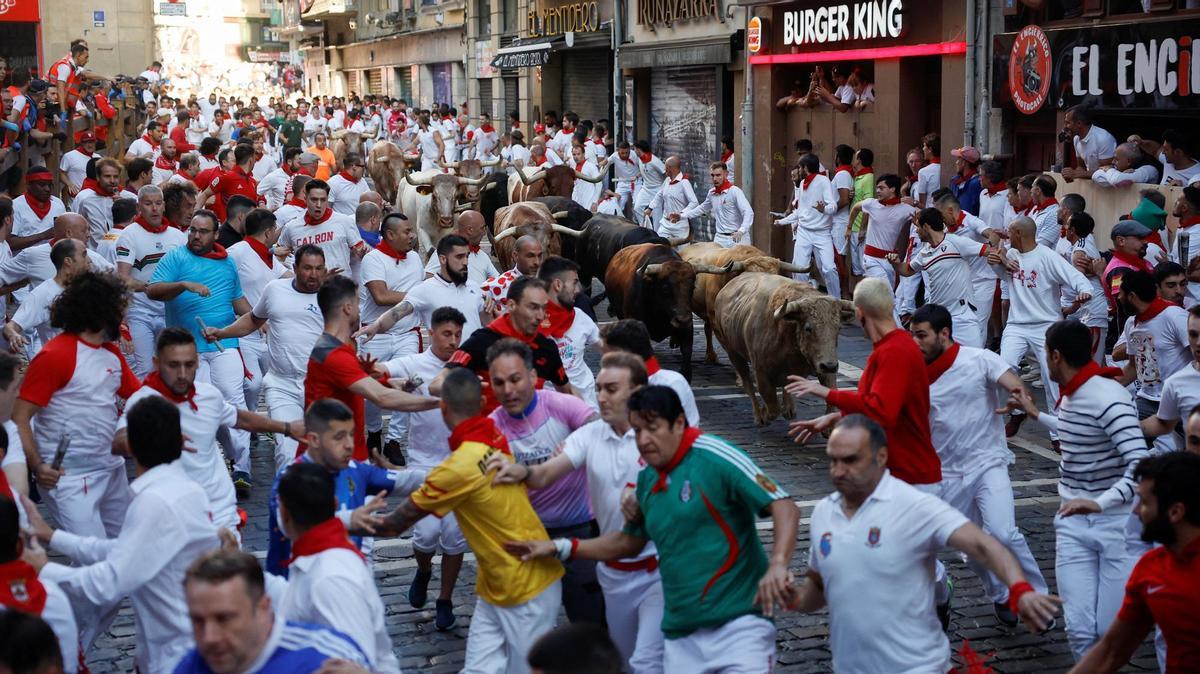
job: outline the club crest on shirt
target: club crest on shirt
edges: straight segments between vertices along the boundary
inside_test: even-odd
[[[689,502],[691,498],[691,489],[689,480],[685,480],[681,488],[680,493],[680,500],[685,503]]]
[[[760,473],[756,475],[755,479],[759,486],[769,493],[777,491],[777,486],[768,476],[763,473]]]
[[[822,557],[828,557],[831,551],[831,546],[832,532],[824,532],[819,540],[818,547]]]
[[[28,601],[30,597],[24,580],[16,580],[11,582],[10,583],[10,592],[12,597],[18,602],[23,603]]]
[[[353,495],[356,490],[356,485],[354,479],[347,477],[347,487],[349,494]]]
[[[868,532],[867,543],[868,547],[878,547],[881,532],[879,527],[871,527]]]

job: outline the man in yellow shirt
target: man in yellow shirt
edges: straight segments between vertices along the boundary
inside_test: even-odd
[[[317,132],[314,137],[314,146],[307,148],[306,152],[316,155],[319,159],[318,165],[314,179],[328,181],[337,169],[337,163],[336,158],[332,150],[327,145],[327,135],[323,132]]]
[[[470,625],[463,672],[527,673],[526,653],[535,641],[554,627],[561,599],[561,584],[557,582],[565,571],[554,557],[524,563],[504,550],[504,540],[550,540],[532,507],[525,485],[492,485],[493,474],[486,471],[488,460],[499,452],[512,458],[507,441],[490,418],[481,414],[481,387],[478,377],[467,369],[455,369],[448,372],[442,385],[440,410],[451,433],[449,441],[451,456],[429,472],[423,485],[394,511],[384,516],[376,535],[397,535],[428,514],[442,517],[453,510],[467,543],[477,557],[477,605]]]

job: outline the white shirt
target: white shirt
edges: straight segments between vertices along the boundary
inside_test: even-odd
[[[1200,403],[1200,372],[1197,368],[1197,363],[1193,361],[1167,378],[1163,385],[1157,416],[1166,421],[1182,420],[1187,418],[1193,408]]]
[[[698,201],[693,187],[689,179],[680,174],[675,179],[668,179],[656,193],[647,207],[653,211],[659,211],[665,214],[676,213],[681,213],[698,205]],[[633,214],[640,218],[640,214]]]
[[[794,237],[801,229],[815,232],[830,232],[832,225],[832,217],[837,211],[837,198],[830,180],[825,175],[813,174],[796,187],[792,211],[777,222],[781,225],[791,225]],[[815,206],[820,201],[824,206],[818,211]]]
[[[260,181],[272,172],[279,168],[279,164],[269,151],[264,151],[263,155],[256,160],[251,171],[252,176],[256,181]]]
[[[99,242],[113,227],[112,207],[116,201],[116,197],[105,197],[88,188],[80,190],[76,195],[72,204],[73,209],[88,220],[89,228],[88,246],[93,249],[97,248]]]
[[[922,492],[887,473],[850,519],[845,516],[839,492],[822,499],[814,508],[810,524],[812,542],[809,552],[809,568],[820,575],[829,609],[830,637],[834,672],[901,672],[940,673],[950,670],[950,647],[935,612],[934,585],[935,557],[955,531],[968,522],[966,517],[940,499]]]
[[[269,268],[254,249],[244,239],[227,248],[228,255],[235,261],[244,297],[252,308],[257,303],[268,283],[281,277],[288,271],[278,259],[272,259],[272,264]]]
[[[576,469],[586,467],[588,493],[592,510],[602,535],[624,529],[625,518],[621,510],[621,496],[626,488],[637,484],[637,474],[646,466],[636,446],[636,433],[631,427],[622,435],[617,435],[613,427],[601,419],[596,419],[572,432],[563,444],[562,452]],[[640,553],[626,561],[633,561],[654,556],[657,551],[652,541],[648,540]]]
[[[56,271],[50,259],[51,247],[48,241],[22,250],[12,257],[0,261],[0,279],[6,284],[17,283],[26,279],[30,280],[30,285],[35,286],[56,275]],[[89,249],[87,253],[92,271],[112,271],[114,266],[96,252]]]
[[[587,314],[575,306],[573,324],[567,329],[562,337],[549,337],[557,344],[563,366],[569,381],[585,402],[598,412],[599,408],[595,388],[595,377],[585,361],[585,356],[587,349],[600,342],[600,333],[597,325]]]
[[[648,384],[668,387],[675,391],[680,400],[689,426],[698,426],[700,422],[700,417],[696,406],[694,393],[691,388],[690,384],[683,375],[673,370],[663,368],[652,374],[648,374]]]
[[[1169,259],[1182,265],[1186,268],[1190,262],[1200,256],[1200,228],[1194,224],[1186,226],[1181,225],[1177,230],[1169,255]],[[1193,302],[1200,302],[1200,283],[1189,283],[1188,288],[1188,295]],[[1187,235],[1186,252],[1182,236]]]
[[[131,265],[130,277],[145,284],[149,282],[160,260],[174,249],[187,244],[187,235],[169,225],[162,232],[154,233],[135,223],[122,229],[118,236],[116,250],[117,262]],[[149,299],[143,291],[133,293],[131,311],[140,312],[150,315],[165,315],[165,302]]]
[[[599,198],[603,187],[602,183],[593,183],[578,177],[574,180],[571,198],[581,206],[590,210]],[[583,176],[590,178],[595,178],[599,176],[600,172],[595,163],[586,159],[581,166],[572,162],[572,167]]]
[[[639,188],[647,190],[650,196],[660,188],[667,177],[664,161],[651,153],[649,161],[644,161],[641,157],[636,155],[639,164],[640,180]]]
[[[279,244],[294,251],[303,245],[312,244],[319,246],[325,253],[326,268],[331,270],[336,268],[340,269],[343,276],[352,278],[351,250],[365,245],[353,218],[334,212],[325,221],[310,225],[306,223],[303,214],[284,225],[282,233],[279,238]]]
[[[257,194],[264,197],[266,201],[266,208],[275,211],[283,205],[286,192],[293,177],[286,173],[282,167],[272,171],[259,181],[257,187]]]
[[[315,554],[297,557],[289,567],[288,586],[278,613],[288,621],[329,626],[347,635],[360,646],[372,664],[371,671],[380,674],[399,674],[400,670],[384,620],[385,610],[369,565],[354,551],[343,548],[331,548]]]
[[[70,595],[95,605],[103,605],[129,594],[137,624],[135,635],[137,669],[147,672],[169,672],[194,644],[192,625],[189,620],[183,585],[186,570],[199,556],[219,546],[216,527],[211,520],[211,509],[204,491],[175,464],[154,466],[132,482],[133,499],[128,507],[120,534],[114,539],[101,539],[77,536],[61,530],[55,531],[50,543],[51,548],[86,566],[70,567],[51,562],[40,573],[56,582]]]
[[[285,224],[303,216],[306,211],[306,206],[284,203],[274,210],[276,217],[278,223]]]
[[[1007,213],[1012,207],[1008,204],[1007,191],[1002,188],[992,194],[986,188],[980,191],[980,204],[978,217],[985,223],[986,227],[998,233],[1007,233]]]
[[[426,278],[419,254],[409,251],[402,260],[397,260],[377,249],[372,249],[363,257],[360,267],[361,282],[358,289],[361,323],[372,323],[393,307],[380,305],[375,302],[367,284],[376,281],[383,282],[387,289],[394,292],[407,293]],[[396,334],[409,330],[418,325],[417,319],[409,315],[394,325],[390,332]]]
[[[833,228],[843,230],[849,225],[849,212],[854,194],[854,176],[850,170],[841,170],[836,172],[831,181],[831,187],[834,198],[833,202],[836,209],[832,220]],[[849,198],[845,207],[837,208],[837,201],[840,196],[840,189],[847,189]]]
[[[529,165],[531,157],[530,153],[527,147],[523,145],[513,144],[507,148],[509,156],[504,158],[510,163],[522,167]]]
[[[960,211],[960,220],[954,227],[947,228],[947,232],[958,236],[981,245],[986,245],[990,243],[986,233],[990,228],[984,220],[965,211]],[[983,280],[994,281],[997,277],[995,270],[987,261],[986,255],[968,257],[972,280]]]
[[[208,131],[209,135],[218,138],[224,144],[228,143],[232,140],[232,135],[235,125],[234,121],[227,118],[218,125],[215,120],[209,124]]]
[[[695,206],[688,208],[680,214],[681,219],[690,219],[700,215],[711,214],[715,221],[717,234],[728,235],[740,232],[744,235],[750,232],[753,222],[753,212],[749,202],[739,187],[732,185],[718,194],[715,187],[708,191],[705,201]]]
[[[954,313],[957,305],[970,300],[974,292],[970,261],[986,254],[986,247],[972,240],[952,234],[946,234],[939,245],[926,244],[911,256],[909,263],[912,268],[921,272],[926,284],[927,302],[939,304]]]
[[[496,276],[500,273],[496,268],[490,256],[485,251],[481,250],[476,252],[470,252],[468,256],[467,270],[468,274],[468,284],[479,286],[483,284],[489,279]],[[428,274],[438,275],[441,269],[439,259],[435,249],[430,255],[423,270]],[[464,332],[464,339],[468,334]]]
[[[1164,382],[1168,377],[1185,368],[1192,362],[1187,333],[1188,312],[1177,306],[1169,306],[1148,321],[1139,322],[1132,316],[1127,319],[1123,334],[1129,357],[1134,365],[1139,384],[1137,395],[1150,401],[1160,401]]]
[[[907,230],[910,226],[911,217],[918,209],[903,203],[887,205],[874,198],[868,198],[860,202],[862,212],[868,216],[867,232],[864,245],[879,249],[885,252],[893,252],[898,238],[901,232]]]
[[[471,282],[458,286],[446,280],[438,273],[413,287],[406,296],[404,302],[413,307],[413,312],[421,326],[429,328],[433,312],[440,307],[449,306],[459,310],[467,320],[462,333],[464,342],[476,330],[481,327],[479,315],[486,305],[479,285]]]
[[[1007,398],[998,387],[999,378],[1011,369],[998,355],[986,349],[959,346],[958,354],[950,368],[930,384],[930,423],[933,445],[941,461],[943,474],[975,474],[992,466],[1012,464],[1014,456],[1007,446],[1002,417],[994,412]]]
[[[39,339],[43,344],[59,334],[61,329],[50,327],[50,307],[54,300],[62,293],[63,289],[54,278],[50,278],[35,287],[22,301],[11,320],[25,330],[36,332]]]
[[[83,182],[86,177],[86,165],[93,158],[100,158],[99,154],[89,154],[78,148],[63,154],[60,160],[60,170],[66,173],[68,180],[77,188],[81,187]]]
[[[917,180],[913,185],[913,193],[909,195],[920,205],[924,207],[933,207],[932,194],[943,186],[941,178],[941,164],[935,162],[922,167],[917,174]]]
[[[1099,168],[1102,160],[1110,161],[1114,158],[1117,143],[1113,135],[1101,127],[1092,124],[1086,136],[1074,136],[1073,143],[1077,158],[1083,161],[1088,171],[1096,172]]]
[[[1036,242],[1053,250],[1061,235],[1061,226],[1058,221],[1059,204],[1055,201],[1043,206],[1035,205],[1028,215],[1036,224]]]
[[[296,290],[292,278],[282,278],[268,283],[252,309],[253,317],[268,321],[267,345],[268,371],[273,375],[288,379],[303,379],[307,371],[307,363],[313,347],[323,331],[324,321],[317,302],[317,293],[303,293]]]
[[[50,199],[50,207],[45,216],[40,218],[35,213],[28,203],[27,196],[24,194],[12,200],[13,216],[12,235],[17,236],[27,236],[44,232],[52,227],[57,216],[64,214],[67,210],[61,199],[52,195]]]
[[[1159,161],[1163,166],[1162,178],[1160,184],[1167,184],[1169,180],[1176,179],[1185,185],[1190,184],[1200,177],[1200,161],[1195,162],[1189,167],[1185,169],[1178,169],[1172,164],[1166,161],[1165,154],[1160,153],[1158,157]]]
[[[612,157],[607,163],[613,167],[614,181],[614,191],[631,192],[634,183],[640,175],[640,166],[638,161],[634,155],[630,153],[627,159],[622,159],[619,154]]]
[[[1060,300],[1062,286],[1070,286],[1078,293],[1092,293],[1092,287],[1087,278],[1052,249],[1039,244],[1027,253],[1021,253],[1015,249],[1008,249],[1007,259],[1018,261],[1020,268],[1010,273],[1010,298],[1009,323],[1016,325],[1040,325],[1047,326],[1061,319]]]
[[[547,144],[547,148],[555,151],[564,161],[570,160],[570,151],[573,143],[574,135],[574,129],[568,131],[561,128]]]
[[[1091,285],[1091,299],[1085,303],[1073,314],[1069,318],[1079,321],[1090,327],[1107,327],[1109,322],[1108,313],[1108,301],[1099,277],[1089,276],[1087,278]],[[1076,252],[1081,252],[1093,261],[1098,260],[1101,256],[1095,244],[1093,236],[1091,234],[1071,245],[1067,259],[1071,263]],[[1071,306],[1078,294],[1071,286],[1064,286],[1062,290],[1062,298],[1063,306]]]
[[[337,213],[353,218],[359,203],[359,197],[370,189],[366,179],[361,177],[357,182],[351,182],[339,173],[332,176],[328,182],[330,187],[329,194],[329,199],[331,206]]]
[[[224,399],[223,394],[211,384],[198,380],[194,383],[195,393],[192,400],[196,406],[195,411],[188,401],[174,403],[179,410],[181,431],[188,439],[186,444],[197,451],[184,451],[173,464],[181,469],[186,475],[203,489],[209,501],[213,524],[235,530],[239,522],[235,490],[224,460],[224,456],[216,441],[216,436],[221,427],[232,428],[237,424],[238,409]],[[127,400],[125,411],[142,399],[153,396],[163,397],[158,391],[148,386],[143,386]],[[127,418],[123,413],[117,424],[118,431],[127,428]]]
[[[1123,172],[1112,166],[1096,169],[1092,175],[1092,180],[1098,187],[1125,187],[1137,183],[1143,183],[1154,184],[1159,182],[1159,174],[1157,168],[1151,164],[1146,164],[1135,169]]]
[[[154,146],[143,136],[132,141],[128,147],[126,154],[135,157],[144,157],[152,160],[156,159],[160,151],[160,146]]]
[[[202,115],[195,117],[190,117],[187,128],[185,130],[185,137],[188,143],[198,147],[205,137],[208,137],[209,121],[206,116]]]
[[[450,434],[439,409],[434,409],[411,413],[409,419],[409,433],[410,443],[406,453],[410,468],[433,468],[449,457],[448,441]],[[417,375],[424,381],[414,392],[423,395],[429,395],[428,388],[430,382],[440,374],[446,363],[436,356],[431,348],[425,351],[396,358],[384,364],[391,377],[402,377],[410,379]]]

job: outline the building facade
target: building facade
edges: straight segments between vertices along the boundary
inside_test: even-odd
[[[150,0],[102,0],[86,3],[62,0],[4,0],[0,4],[0,57],[5,59],[9,68],[28,68],[43,74],[52,63],[68,53],[71,40],[82,38],[88,40],[90,55],[89,68],[102,73],[137,75],[153,60],[154,35]]]

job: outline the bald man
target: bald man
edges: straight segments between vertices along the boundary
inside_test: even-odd
[[[361,237],[366,244],[372,248],[377,247],[381,240],[380,230],[383,214],[382,207],[372,201],[360,201],[355,210],[355,220]]]
[[[1118,145],[1114,154],[1114,160],[1112,165],[1099,168],[1093,173],[1091,177],[1095,184],[1100,187],[1119,188],[1131,186],[1138,183],[1158,184],[1159,174],[1157,167],[1152,164],[1136,143],[1127,142]]]
[[[665,218],[653,221],[653,214],[682,213],[698,204],[698,200],[689,179],[682,174],[680,158],[672,156],[665,161],[666,177],[662,187],[643,211],[643,216],[652,218],[653,227],[660,236],[670,239],[691,238],[690,220],[681,217],[677,223]]]
[[[506,312],[511,308],[507,295],[509,285],[519,278],[524,277],[536,277],[544,259],[544,251],[540,240],[532,235],[523,235],[516,240],[513,247],[513,252],[515,264],[514,268],[496,276],[490,278],[481,286],[486,297],[499,304],[502,312]]]
[[[373,203],[386,213],[390,210],[390,205],[385,201],[380,193],[372,190],[367,191],[362,193],[359,198],[359,204],[368,203]]]
[[[450,233],[466,238],[470,246],[467,271],[468,275],[467,284],[480,287],[490,278],[497,276],[500,272],[494,265],[488,253],[481,250],[480,243],[486,233],[486,224],[482,215],[476,210],[466,210],[457,216],[455,226]],[[430,251],[421,251],[429,256],[425,268],[426,278],[430,278],[440,270],[438,256]],[[436,241],[432,243],[436,246]]]

